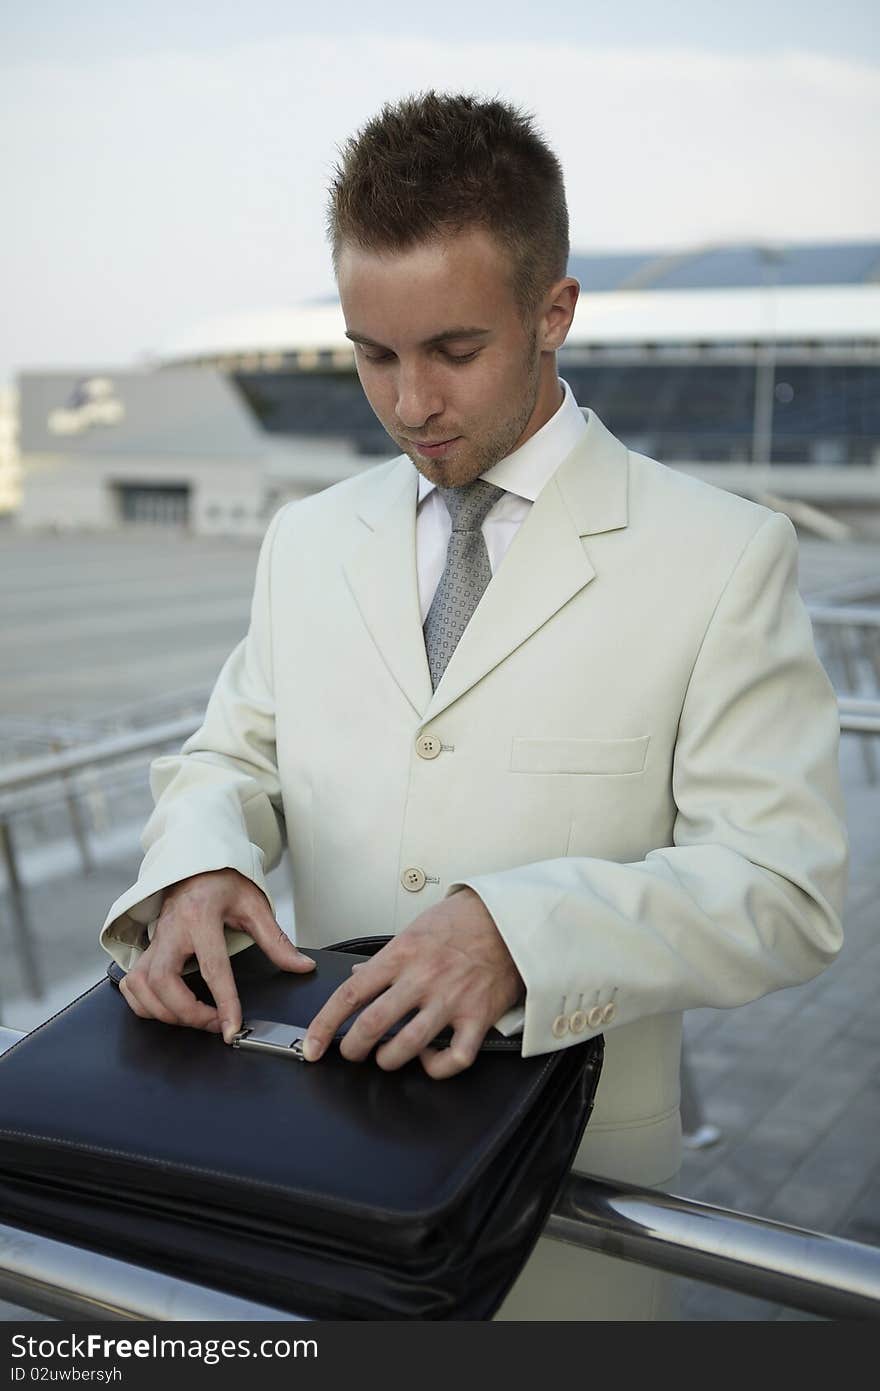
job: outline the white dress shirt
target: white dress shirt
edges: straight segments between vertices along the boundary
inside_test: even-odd
[[[494,575],[531,506],[550,477],[575,446],[588,426],[567,382],[559,379],[565,397],[554,415],[525,443],[480,476],[506,491],[486,516],[482,529],[487,548],[491,571]],[[419,474],[416,537],[418,579],[422,622],[426,617],[444,569],[451,528],[450,515],[435,484]]]
[[[587,430],[587,424],[568,384],[559,378],[565,397],[554,415],[524,444],[482,474],[482,478],[506,490],[487,515],[482,528],[493,576],[530,508],[549,479]],[[435,485],[420,474],[417,510],[416,542],[418,579],[422,622],[426,617],[444,569],[452,519]],[[521,1033],[524,1022],[524,1007],[521,1003],[505,1013],[495,1024],[499,1032],[508,1036]]]

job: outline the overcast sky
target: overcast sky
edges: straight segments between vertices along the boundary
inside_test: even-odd
[[[505,0],[450,0],[425,10],[396,0],[373,7],[341,0],[305,26],[288,0],[80,2],[45,1],[36,7],[7,6],[0,30],[0,381],[24,367],[121,365],[145,360],[199,321],[230,312],[280,307],[333,290],[324,226],[326,189],[338,145],[389,99],[431,87],[500,96],[532,111],[565,169],[574,249],[588,250],[684,248],[699,242],[763,238],[795,241],[880,238],[880,31],[875,0],[780,1],[634,0],[613,5],[568,0],[542,7]]]

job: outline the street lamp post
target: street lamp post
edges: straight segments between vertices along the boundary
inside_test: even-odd
[[[772,458],[773,424],[776,357],[775,290],[778,268],[784,257],[783,251],[769,246],[761,246],[758,251],[762,264],[767,333],[765,342],[758,344],[756,358],[755,393],[752,448],[752,465],[770,465]]]

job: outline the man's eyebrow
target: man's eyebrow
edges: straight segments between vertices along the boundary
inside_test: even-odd
[[[433,346],[446,341],[480,337],[488,335],[491,329],[472,326],[456,326],[442,331],[425,340],[420,346]],[[387,351],[386,346],[375,341],[364,335],[352,330],[345,330],[345,336],[352,341]]]

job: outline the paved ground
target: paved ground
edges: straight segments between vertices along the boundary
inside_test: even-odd
[[[155,693],[157,689],[183,689],[213,679],[231,648],[246,630],[256,554],[254,541],[205,539],[169,531],[63,536],[21,534],[5,526],[0,531],[4,616],[0,653],[4,675],[0,692],[0,716],[88,716]]]
[[[245,631],[257,551],[254,541],[206,539],[170,532],[28,537],[6,526],[0,528],[0,556],[3,568],[4,623],[0,635],[0,717],[90,717],[112,709],[115,705],[213,682],[223,660]],[[850,579],[880,574],[880,547],[875,543],[834,544],[805,539],[801,551],[802,588],[808,596]]]
[[[880,1017],[875,1004],[880,988],[880,786],[869,785],[858,740],[846,738],[841,749],[853,859],[844,951],[833,967],[810,984],[731,1011],[697,1010],[686,1017],[686,1050],[707,1119],[722,1128],[721,1142],[686,1158],[678,1191],[705,1201],[880,1245]],[[154,695],[167,682],[210,685],[223,658],[243,631],[256,550],[241,543],[196,542],[178,538],[45,538],[35,541],[1,538],[13,615],[0,640],[0,658],[7,673],[0,719],[35,715],[96,716],[109,706]],[[29,1028],[104,972],[105,960],[96,945],[97,931],[111,901],[134,880],[141,856],[136,837],[149,808],[145,771],[106,799],[100,833],[91,837],[96,867],[84,876],[72,845],[54,841],[52,819],[22,828],[22,862],[32,934],[48,989],[42,1001],[31,1001],[24,990],[8,898],[0,897],[0,950],[5,967],[0,985],[0,1020],[13,1028]],[[807,541],[801,547],[801,587],[807,595],[880,572],[879,548]],[[696,1283],[683,1284],[683,1316],[689,1320],[787,1319],[803,1317],[781,1307]],[[288,891],[283,865],[271,878],[282,903]],[[12,1316],[10,1306],[0,1305],[0,1318]],[[289,924],[288,906],[279,915]]]

